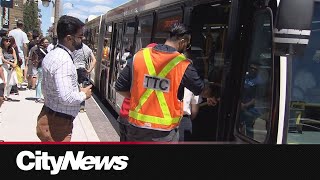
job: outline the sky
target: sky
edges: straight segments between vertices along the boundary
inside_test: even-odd
[[[61,7],[61,11],[63,11],[59,13],[62,15],[68,15],[73,16],[78,18],[85,23],[85,19],[89,17],[90,15],[94,15],[98,16],[102,14],[104,14],[109,10],[118,6],[126,2],[128,2],[128,0],[60,0]],[[43,6],[41,1],[39,0],[39,9],[41,9],[42,21],[41,29],[44,35],[46,35],[48,28],[52,25],[51,18],[52,16],[53,18],[53,5],[51,2],[49,7],[45,7]]]

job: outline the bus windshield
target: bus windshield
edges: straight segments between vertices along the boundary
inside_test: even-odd
[[[314,16],[312,21],[310,38],[309,43],[303,55],[297,56],[293,56],[291,62],[288,66],[288,72],[292,75],[288,76],[288,81],[291,85],[290,91],[289,102],[290,112],[288,116],[288,129],[287,144],[319,144],[320,142],[320,67],[320,45],[319,41],[320,37],[320,2],[315,2]]]

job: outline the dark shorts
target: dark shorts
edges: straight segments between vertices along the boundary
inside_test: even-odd
[[[36,130],[38,138],[43,142],[70,142],[71,140],[72,131],[73,127],[73,119],[72,119],[58,115],[60,114],[50,112],[44,107],[43,107],[38,117]]]
[[[4,93],[4,87],[5,87],[4,83],[1,83],[0,86],[0,97],[3,97]]]

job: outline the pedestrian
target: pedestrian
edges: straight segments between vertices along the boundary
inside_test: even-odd
[[[40,103],[44,103],[44,99],[42,97],[42,86],[41,88],[42,82],[42,76],[43,78],[42,71],[42,61],[48,52],[47,51],[47,47],[49,44],[49,43],[48,39],[44,38],[43,38],[41,39],[40,39],[38,47],[30,57],[30,58],[32,61],[33,67],[34,65],[37,69],[37,74],[36,93],[36,98],[35,102]]]
[[[24,78],[24,82],[27,82],[27,68],[26,66],[28,58],[28,45],[29,41],[26,33],[23,31],[24,25],[22,21],[18,20],[17,23],[17,28],[10,31],[9,32],[8,36],[10,36],[14,37],[19,51],[19,56],[22,60],[21,70],[23,71]]]
[[[2,57],[2,62],[4,63],[3,68],[4,68],[6,72],[5,74],[6,82],[7,82],[5,87],[4,94],[4,100],[7,101],[11,101],[13,100],[9,97],[12,86],[18,83],[15,68],[17,65],[17,58],[15,50],[12,46],[11,43],[10,38],[6,36],[7,37],[3,37],[1,43]]]
[[[120,110],[119,115],[117,119],[119,127],[120,137],[120,142],[128,141],[127,140],[127,127],[129,126],[128,117],[130,116],[128,116],[130,108],[130,98],[126,97],[125,97],[122,103]],[[147,46],[148,47],[153,47],[157,45],[156,43],[152,43]],[[131,58],[126,61],[132,61],[132,56]]]
[[[48,53],[42,61],[42,69],[43,75],[42,88],[44,99],[44,105],[38,117],[36,131],[37,131],[37,135],[42,142],[70,142],[72,137],[73,121],[78,114],[80,109],[80,103],[91,97],[92,94],[91,89],[92,85],[88,86],[85,88],[80,88],[77,79],[77,74],[75,65],[73,63],[73,59],[72,52],[82,48],[83,31],[84,23],[77,18],[65,15],[59,18],[57,25],[57,34],[59,42],[56,48]]]
[[[9,39],[10,37],[10,43],[12,47],[13,48],[14,48],[16,54],[17,60],[17,65],[15,69],[17,75],[18,81],[18,83],[12,86],[12,88],[10,94],[20,95],[19,94],[19,88],[21,91],[21,84],[23,81],[23,77],[19,77],[18,74],[18,72],[20,76],[21,75],[20,72],[21,74],[20,70],[21,72],[22,59],[20,58],[18,48],[15,41],[14,37],[10,36]]]
[[[144,48],[138,51],[134,56],[133,61],[128,63],[121,73],[116,82],[116,91],[125,97],[130,97],[129,125],[127,131],[127,141],[178,141],[179,137],[178,127],[183,113],[182,109],[183,105],[182,101],[183,97],[184,87],[188,88],[193,94],[197,95],[201,94],[204,97],[211,97],[211,90],[209,84],[205,83],[199,76],[196,70],[188,59],[182,54],[190,45],[191,35],[187,28],[182,23],[175,23],[170,29],[170,35],[164,44],[159,44],[152,48]]]
[[[1,107],[4,101],[4,91],[6,83],[6,80],[4,74],[4,70],[2,66],[3,66],[2,58],[0,60],[0,114],[2,111]],[[2,54],[0,55],[2,56]]]
[[[34,66],[32,62],[32,59],[30,58],[35,50],[38,49],[39,39],[40,41],[39,36],[40,36],[38,32],[37,31],[33,31],[32,34],[32,39],[28,45],[28,51],[29,55],[28,56],[29,58],[27,62],[27,71],[28,89],[32,90],[36,90],[37,78],[37,73],[38,75],[37,69],[38,68]]]
[[[82,48],[73,52],[74,58],[74,63],[76,67],[77,71],[78,78],[78,82],[81,88],[82,87],[83,87],[85,83],[85,82],[89,82],[89,75],[95,66],[96,62],[96,59],[92,51],[84,42]],[[85,112],[85,102],[84,100],[81,104],[80,111],[81,112]]]

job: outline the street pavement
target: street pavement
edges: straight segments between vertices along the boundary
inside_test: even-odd
[[[24,91],[19,91],[19,95],[11,95],[10,97],[15,100],[20,100],[20,102],[10,101],[12,102],[5,101],[0,109],[0,140],[4,140],[6,142],[40,142],[36,134],[36,127],[37,117],[39,114],[44,103],[35,103],[35,90],[26,90]],[[87,113],[79,113],[74,122],[74,126],[72,138],[71,142],[101,142],[91,122],[88,117]],[[117,141],[117,139],[112,139],[109,141]],[[117,135],[112,135],[116,138],[118,138]],[[116,134],[115,131],[110,133]],[[97,106],[97,104],[94,105]]]

